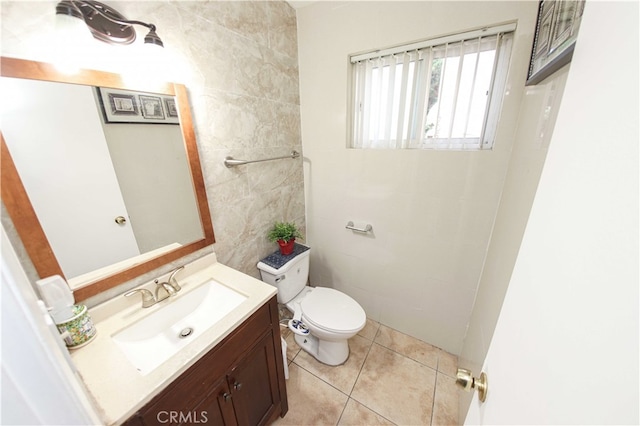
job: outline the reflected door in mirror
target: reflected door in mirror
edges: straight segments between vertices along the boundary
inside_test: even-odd
[[[50,243],[66,276],[73,277],[140,254],[131,226],[117,224],[114,219],[118,216],[129,217],[116,177],[90,88],[83,86],[18,79],[2,78],[2,98],[13,100],[2,107],[2,130],[27,192]]]
[[[2,109],[2,129],[8,146],[43,229],[67,279],[85,278],[85,274],[122,262],[171,249],[203,238],[203,232],[180,126],[169,124],[158,124],[109,122],[105,117],[99,92],[95,87],[2,77],[3,98],[15,100]]]

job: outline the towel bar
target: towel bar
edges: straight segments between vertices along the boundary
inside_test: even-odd
[[[290,154],[286,156],[277,157],[264,159],[254,160],[241,160],[235,159],[230,156],[226,157],[224,161],[224,165],[229,168],[250,163],[254,163],[282,159],[290,158],[294,159],[299,157],[300,155],[296,150],[292,150]]]

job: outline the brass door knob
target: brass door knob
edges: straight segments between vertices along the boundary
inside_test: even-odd
[[[122,216],[118,216],[115,218],[115,222],[120,225],[122,225],[126,223],[126,218]]]
[[[486,374],[483,372],[481,373],[480,378],[474,378],[471,371],[467,369],[458,368],[456,376],[456,384],[462,387],[466,391],[468,392],[475,388],[478,390],[478,396],[481,402],[485,402],[488,389],[488,382]]]

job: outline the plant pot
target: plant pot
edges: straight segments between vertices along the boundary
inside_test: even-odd
[[[284,255],[290,255],[293,251],[295,243],[295,238],[288,241],[280,240],[277,241],[279,245],[281,254]]]

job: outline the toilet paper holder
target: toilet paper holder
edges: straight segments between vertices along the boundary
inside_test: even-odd
[[[354,231],[363,233],[367,233],[372,231],[372,225],[368,224],[363,228],[356,228],[353,221],[349,221],[345,227],[347,229],[353,230]]]

